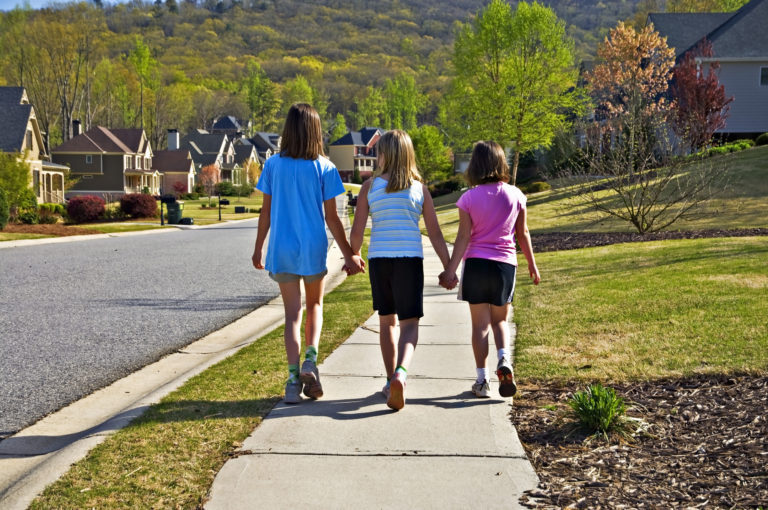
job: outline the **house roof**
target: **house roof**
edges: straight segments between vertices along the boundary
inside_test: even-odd
[[[0,129],[0,151],[12,153],[21,152],[33,107],[29,104],[7,103],[0,108],[0,125],[2,125],[2,129]]]
[[[712,42],[715,57],[726,58],[768,57],[768,32],[765,28],[765,20],[768,20],[768,0],[752,0],[737,11],[725,13],[651,13],[648,17],[648,23],[653,23],[654,27],[662,36],[666,36],[668,46],[674,48],[676,57],[679,57],[692,48],[704,38]]]
[[[190,154],[188,150],[161,150],[154,153],[152,161],[152,167],[157,169],[162,172],[181,173],[189,173],[192,167],[192,162]]]
[[[367,146],[376,133],[383,133],[383,129],[372,127],[366,127],[358,131],[350,131],[339,139],[329,145],[336,146],[336,145],[343,146],[350,145],[363,146]]]
[[[0,87],[0,105],[8,105],[6,104],[15,105],[25,104],[29,102],[25,100],[25,91],[24,87]]]
[[[264,152],[270,149],[274,152],[277,152],[278,148],[278,142],[280,137],[281,136],[275,133],[263,132],[257,132],[250,140],[257,148],[258,152]]]
[[[213,153],[217,154],[222,151],[225,143],[228,139],[225,134],[217,133],[207,133],[191,132],[182,139],[181,143],[181,147],[191,149],[193,160],[196,154]]]
[[[254,145],[248,144],[238,144],[234,146],[235,152],[235,163],[242,164],[247,160],[258,156]]]
[[[86,132],[74,137],[55,148],[50,152],[63,153],[84,153],[95,152],[132,154],[143,153],[146,149],[147,142],[142,129],[138,128],[118,129],[110,129],[97,125]]]
[[[226,116],[218,119],[213,125],[212,129],[225,130],[240,130],[241,126],[235,117],[231,116]]]

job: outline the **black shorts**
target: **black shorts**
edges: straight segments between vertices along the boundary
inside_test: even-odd
[[[489,304],[497,306],[503,306],[511,302],[513,298],[515,287],[516,266],[502,262],[478,258],[468,258],[464,262],[459,298],[472,304]]]
[[[423,259],[418,257],[399,257],[395,258],[377,257],[368,260],[368,270],[371,286],[374,310],[378,311],[379,315],[390,315],[396,313],[400,320],[423,317],[423,289],[424,285],[423,266]]]

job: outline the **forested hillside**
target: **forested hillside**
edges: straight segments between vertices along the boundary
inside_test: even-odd
[[[189,129],[206,125],[217,115],[226,114],[254,118],[256,129],[274,129],[280,116],[279,109],[257,120],[247,78],[261,72],[275,85],[274,93],[287,101],[297,89],[311,87],[313,103],[321,103],[325,118],[331,120],[340,112],[351,129],[366,119],[357,114],[358,104],[371,95],[371,86],[381,91],[398,76],[412,77],[420,95],[419,121],[435,122],[438,104],[451,78],[450,60],[456,26],[469,20],[486,2],[471,0],[163,0],[150,2],[135,1],[121,4],[58,4],[49,10],[0,12],[0,84],[26,86],[54,139],[66,139],[67,117],[84,119],[85,126],[97,123],[114,126],[143,124],[157,143],[168,126]],[[580,58],[589,58],[608,29],[621,19],[631,18],[638,0],[554,0],[547,3],[566,24]],[[55,77],[43,78],[54,71],[45,68],[46,45],[54,44],[62,54],[68,46],[83,73],[66,106],[47,107],[56,102]]]

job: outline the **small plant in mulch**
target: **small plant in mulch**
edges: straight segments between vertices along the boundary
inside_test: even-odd
[[[618,433],[623,436],[626,431],[625,418],[626,406],[624,400],[615,394],[614,389],[597,384],[590,385],[584,390],[575,393],[568,402],[572,412],[573,416],[584,431],[591,435],[598,434],[607,439],[610,433]]]

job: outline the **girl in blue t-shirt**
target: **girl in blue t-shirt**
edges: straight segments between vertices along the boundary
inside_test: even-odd
[[[325,223],[342,251],[348,275],[364,271],[364,261],[353,253],[345,235],[345,231],[337,213],[335,197],[345,191],[336,167],[323,155],[321,122],[317,112],[310,104],[293,104],[288,113],[282,134],[280,152],[266,161],[256,188],[264,194],[252,262],[255,268],[269,270],[269,276],[279,284],[285,312],[285,330],[284,337],[289,373],[285,389],[285,402],[293,404],[302,401],[301,393],[313,399],[320,398],[323,394],[316,362],[322,323],[322,311],[328,242],[325,230]],[[302,317],[301,292],[300,283],[303,279],[306,298],[307,318],[304,329],[306,350],[304,363],[299,367],[301,345],[300,328]],[[271,229],[271,233],[265,260],[262,252],[264,243]]]
[[[418,222],[422,215],[432,245],[445,268],[449,261],[449,253],[438,223],[432,199],[417,170],[412,140],[406,132],[394,129],[384,134],[376,144],[379,171],[362,185],[357,202],[355,218],[350,237],[353,251],[359,255],[366,223],[370,212],[372,226],[368,255],[369,271],[374,309],[378,311],[380,326],[380,345],[388,379],[383,391],[389,407],[397,411],[404,407],[407,370],[417,344],[419,320],[423,315],[423,289],[424,283],[422,238]],[[394,336],[394,329],[399,318],[400,336],[396,344]]]

